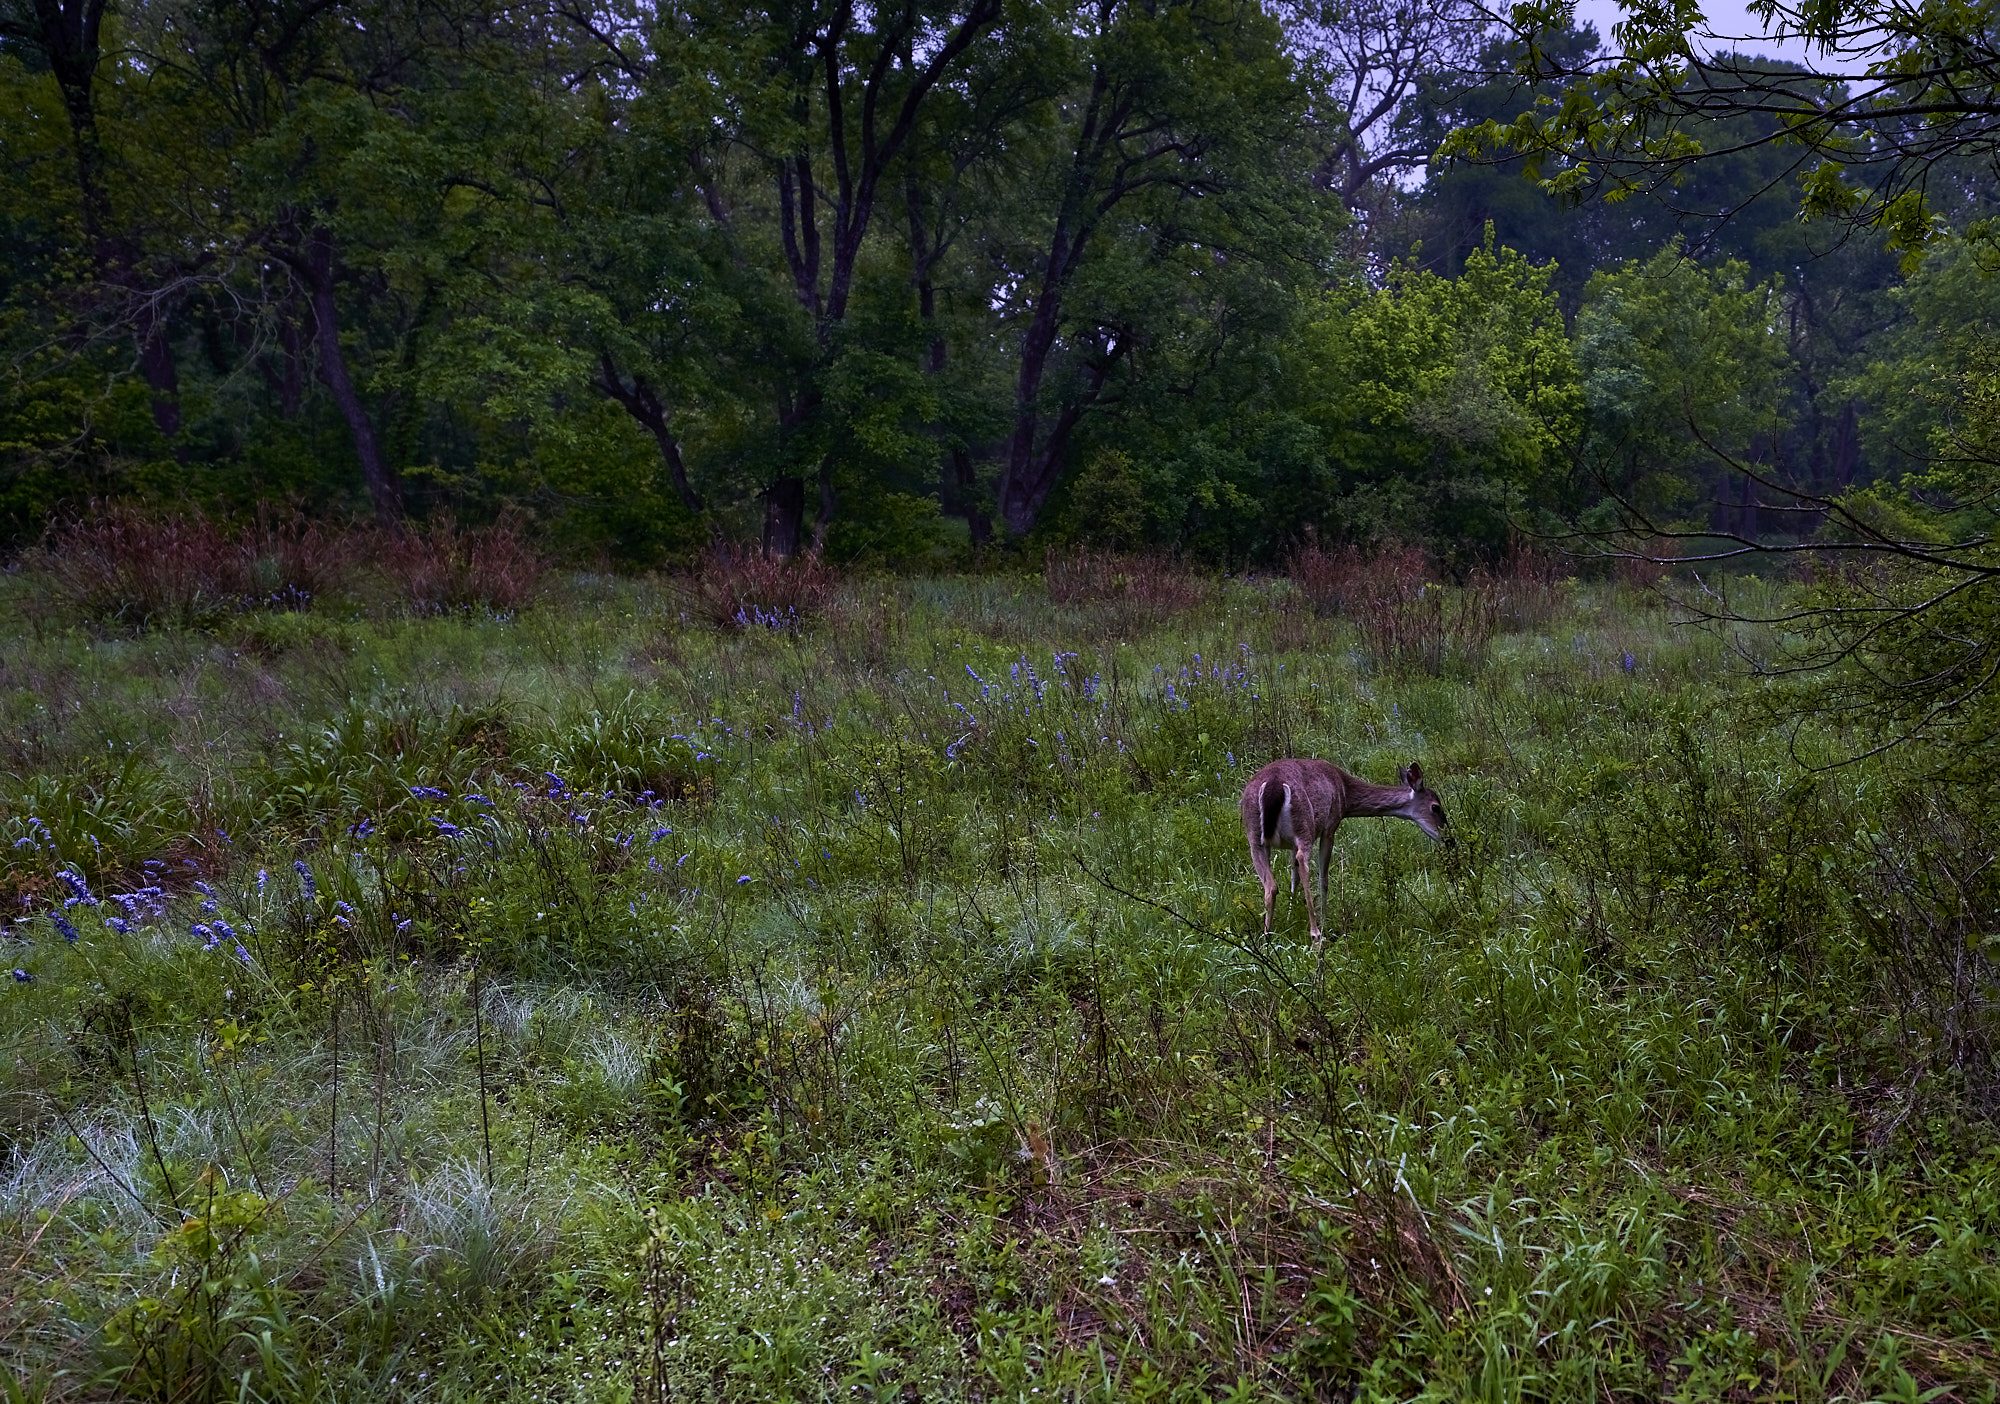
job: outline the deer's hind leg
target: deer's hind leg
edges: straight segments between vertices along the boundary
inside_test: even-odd
[[[1249,844],[1252,863],[1261,883],[1264,901],[1264,921],[1263,932],[1267,936],[1272,932],[1277,885],[1271,864],[1268,848],[1254,839]]]
[[[1310,936],[1316,944],[1323,939],[1319,911],[1314,904],[1311,880],[1311,839],[1302,836],[1296,840],[1293,855],[1293,868],[1296,888],[1306,904]]]

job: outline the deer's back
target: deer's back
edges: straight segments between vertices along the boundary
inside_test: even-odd
[[[1294,827],[1300,831],[1316,834],[1327,827],[1341,807],[1343,774],[1338,768],[1322,761],[1302,758],[1286,758],[1272,761],[1254,773],[1245,786],[1240,803],[1240,810],[1247,830],[1255,834],[1261,830],[1261,801],[1266,786],[1282,783],[1290,789]]]

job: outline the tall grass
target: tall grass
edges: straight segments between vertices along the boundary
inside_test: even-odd
[[[1778,731],[1732,640],[1678,628],[1649,595],[1517,562],[1475,632],[1379,633],[1370,619],[1442,589],[1413,564],[1320,562],[1289,585],[1064,558],[1050,578],[836,581],[780,630],[689,616],[690,582],[548,581],[519,607],[303,623],[247,656],[165,619],[139,640],[27,625],[42,576],[0,577],[6,760],[0,1014],[0,1384],[32,1398],[1839,1398],[1992,1397],[2000,1303],[1990,796],[1928,785],[1887,757],[1819,776],[1839,737]],[[1323,956],[1292,905],[1268,941],[1233,806],[1246,773],[1275,753],[1325,754],[1380,780],[1417,758],[1450,805],[1461,847],[1432,849],[1409,827],[1357,820],[1341,830]],[[114,744],[131,773],[86,787],[77,764]]]

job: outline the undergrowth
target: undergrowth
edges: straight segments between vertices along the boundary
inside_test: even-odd
[[[711,585],[569,578],[502,609],[322,616],[232,630],[163,613],[139,637],[50,623],[33,570],[0,580],[0,902],[0,1389],[10,1398],[1912,1399],[1994,1397],[2000,1318],[2000,1154],[1991,797],[1931,784],[1893,756],[1822,774],[1837,737],[1783,733],[1732,659],[1758,641],[1676,629],[1647,595],[1517,564],[1486,604],[1429,607],[1481,585],[1402,584],[1401,564],[1334,560],[1294,583],[1199,580],[1170,567],[1079,557],[1036,579],[811,582],[731,561]],[[1234,803],[1247,774],[1274,754],[1324,754],[1378,780],[1418,758],[1452,811],[1456,851],[1380,821],[1342,827],[1323,956],[1293,906],[1267,941]]]

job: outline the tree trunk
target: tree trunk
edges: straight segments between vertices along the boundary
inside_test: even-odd
[[[1031,530],[1048,495],[1048,459],[1039,442],[1039,400],[1048,360],[1054,344],[1059,317],[1060,297],[1046,282],[1034,318],[1023,341],[1015,395],[1016,411],[1001,482],[999,507],[1002,523],[1009,534],[1019,538]]]
[[[157,431],[167,439],[178,437],[182,423],[177,374],[165,311],[139,287],[137,253],[130,240],[113,233],[104,153],[94,107],[95,72],[101,57],[100,35],[107,0],[42,0],[33,7],[37,22],[35,36],[61,95],[70,127],[85,239],[102,283],[131,305],[114,311],[119,320],[130,320],[137,351],[137,368],[151,391],[151,409]]]
[[[318,346],[321,374],[348,428],[371,504],[378,520],[391,525],[401,522],[403,509],[397,475],[387,462],[375,427],[351,377],[339,335],[338,311],[334,287],[331,233],[322,228],[313,232],[306,255],[300,262],[305,273]]]
[[[823,555],[836,504],[836,497],[833,480],[833,466],[831,458],[822,458],[818,473],[818,503],[811,536],[811,553],[816,556]]]
[[[763,532],[763,548],[768,555],[789,559],[798,555],[801,547],[805,501],[805,483],[802,477],[791,475],[776,478],[764,491],[765,513]]]
[[[922,219],[920,195],[913,174],[906,185],[912,255],[918,271],[916,278],[920,322],[930,330],[925,362],[925,373],[934,380],[944,373],[948,360],[948,345],[936,319],[936,290],[930,274],[939,253]],[[976,469],[971,453],[953,432],[934,425],[935,436],[948,441],[945,454],[946,470],[940,482],[940,502],[945,513],[965,519],[971,543],[982,548],[992,540],[991,515],[978,497]]]
[[[609,353],[601,355],[598,388],[625,408],[654,437],[680,502],[697,517],[705,512],[705,504],[692,485],[677,438],[672,432],[665,407],[656,390],[643,375],[634,375],[628,388]]]
[[[151,409],[157,431],[166,439],[175,440],[182,430],[182,417],[179,397],[177,369],[169,339],[166,318],[149,315],[139,334],[139,368],[151,392]],[[180,446],[178,452],[185,452],[185,446]]]

